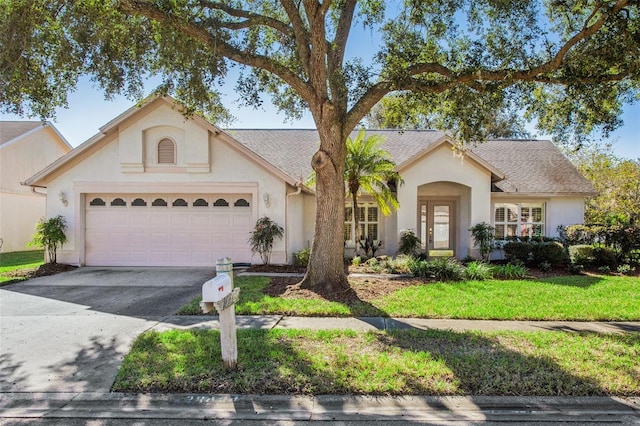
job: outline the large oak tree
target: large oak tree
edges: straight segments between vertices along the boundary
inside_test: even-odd
[[[345,192],[343,178],[347,136],[382,97],[395,92],[409,94],[446,112],[453,131],[461,140],[471,140],[496,106],[513,103],[539,119],[540,125],[560,135],[575,127],[580,134],[599,126],[606,130],[616,127],[622,105],[638,96],[640,84],[640,36],[639,1],[540,0],[413,0],[389,2],[378,0],[4,0],[0,5],[0,106],[7,111],[48,116],[56,106],[65,106],[68,92],[74,89],[80,76],[89,74],[108,96],[123,92],[141,99],[144,80],[148,75],[159,75],[164,82],[159,91],[172,94],[185,103],[188,112],[199,111],[213,117],[223,112],[216,89],[234,63],[243,68],[237,91],[248,104],[260,104],[262,92],[270,94],[275,105],[293,118],[308,109],[316,124],[321,145],[310,161],[317,176],[317,203],[316,226],[309,267],[302,284],[326,291],[347,286],[343,263],[342,215]],[[361,59],[357,45],[347,44],[355,29],[382,35],[378,53]]]

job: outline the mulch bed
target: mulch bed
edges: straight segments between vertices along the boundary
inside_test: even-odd
[[[13,278],[17,281],[39,277],[52,275],[73,270],[78,267],[66,264],[58,264],[46,263],[37,268],[27,268],[10,271],[2,274],[2,275]]]
[[[416,278],[389,278],[367,277],[350,278],[349,281],[351,287],[331,294],[325,294],[300,287],[299,283],[301,279],[298,277],[272,277],[269,285],[263,290],[266,295],[288,299],[330,300],[343,303],[372,300],[394,292],[405,287],[424,284],[424,281]]]

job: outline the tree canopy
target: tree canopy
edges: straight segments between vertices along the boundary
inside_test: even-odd
[[[233,65],[241,65],[242,73],[236,89],[244,103],[261,104],[263,94],[271,95],[271,101],[288,116],[295,117],[307,109],[316,123],[321,147],[310,161],[317,174],[316,230],[305,285],[335,289],[347,284],[342,264],[342,232],[332,224],[343,214],[344,192],[343,176],[347,136],[374,106],[388,93],[403,93],[442,111],[455,135],[462,141],[474,140],[489,119],[490,112],[515,104],[537,119],[542,128],[560,136],[582,135],[597,127],[606,132],[618,126],[622,104],[636,100],[640,91],[640,25],[638,0],[502,0],[417,1],[349,0],[104,0],[6,0],[0,4],[0,108],[7,111],[48,116],[56,106],[64,106],[80,75],[90,75],[107,96],[123,92],[140,99],[145,76],[156,75],[164,81],[157,91],[174,95],[186,105],[185,112],[199,111],[210,117],[225,115],[217,90]],[[381,35],[379,50],[370,57],[360,57],[357,45],[348,45],[355,27]]]
[[[623,159],[606,152],[607,148],[596,144],[577,152],[569,153],[569,157],[585,177],[590,180],[596,190],[598,195],[587,200],[585,208],[585,223],[604,225],[620,223],[625,224],[631,223],[640,224],[640,159]]]

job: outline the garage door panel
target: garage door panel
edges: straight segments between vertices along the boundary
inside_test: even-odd
[[[152,206],[152,201],[159,198],[168,199],[172,196],[154,194],[130,196],[117,196],[127,200],[126,206],[110,206],[110,202],[116,195],[98,195],[86,197],[92,199],[99,196],[107,201],[105,206],[88,206],[86,212],[85,256],[87,265],[106,266],[213,266],[219,257],[231,257],[234,262],[249,262],[252,256],[247,242],[253,223],[252,212],[249,208],[213,207],[213,200],[220,198],[213,195],[201,195],[190,197],[187,206]],[[209,207],[193,207],[193,201],[199,198],[209,199]],[[147,206],[131,206],[131,200],[141,198],[147,202]],[[241,195],[251,203],[250,195]]]
[[[240,227],[250,229],[252,224],[251,217],[248,215],[237,215],[232,217],[233,225],[235,227]]]

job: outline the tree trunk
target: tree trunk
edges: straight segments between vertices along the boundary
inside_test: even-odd
[[[355,251],[356,256],[359,256],[360,251],[359,243],[361,235],[359,224],[359,219],[357,213],[357,209],[358,205],[357,200],[357,190],[356,192],[352,192],[353,214],[354,233]]]
[[[326,295],[335,294],[347,290],[349,287],[344,267],[344,207],[345,194],[344,185],[344,164],[346,157],[346,137],[341,124],[336,116],[317,123],[320,140],[320,150],[313,156],[312,165],[316,173],[316,218],[314,236],[307,272],[301,283],[301,287],[310,289]]]

